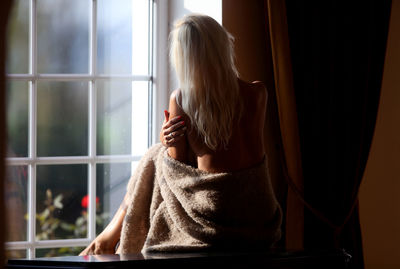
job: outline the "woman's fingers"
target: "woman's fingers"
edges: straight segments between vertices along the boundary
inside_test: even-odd
[[[169,121],[169,112],[166,110],[164,110],[165,121],[167,121],[165,122]]]
[[[165,140],[166,147],[167,146],[172,146],[177,142],[181,140],[184,136],[184,133],[181,134],[176,136],[175,136],[171,138]]]
[[[173,132],[175,132],[184,128],[185,123],[184,121],[180,121],[178,122],[173,124],[168,127],[167,124],[164,129],[163,127],[163,132],[164,136],[166,136]]]
[[[178,117],[175,117],[169,121],[165,121],[162,126],[163,134],[166,135],[180,127],[184,126],[184,121],[181,121],[182,118],[180,116],[176,116]],[[165,133],[166,132],[168,133]]]
[[[166,146],[173,146],[174,144],[182,139],[186,131],[187,127],[185,125],[184,127],[177,130],[169,133],[170,134],[164,135],[164,143],[162,143]]]
[[[169,128],[174,125],[180,122],[181,120],[182,122],[182,118],[181,116],[177,116],[171,119],[166,121],[164,125],[166,127],[164,128]]]
[[[168,121],[169,115],[168,113],[168,116],[164,110],[165,116],[165,120],[162,126],[162,129],[160,133],[160,141],[161,141],[163,145],[168,147],[173,145],[180,140],[183,136],[187,128],[184,121],[183,120],[182,116],[178,116],[174,117],[169,120]]]
[[[185,127],[181,128],[177,130],[170,132],[166,135],[165,136],[167,140],[170,140],[177,137],[183,136],[187,128],[188,127]]]

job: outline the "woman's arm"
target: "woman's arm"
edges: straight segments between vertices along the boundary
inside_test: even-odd
[[[180,140],[184,138],[183,136],[184,136],[186,129],[184,121],[182,116],[177,116],[173,118],[170,121],[169,117],[169,113],[166,109],[164,112],[165,117],[160,134],[160,141],[165,147],[169,147],[174,145]]]
[[[80,256],[84,255],[105,254],[115,254],[115,248],[120,239],[123,221],[126,214],[127,206],[127,198],[128,200],[127,193],[118,210],[111,221],[107,226],[91,243],[88,247],[79,254]]]
[[[186,139],[181,139],[169,147],[168,148],[168,153],[170,157],[177,160],[181,162],[187,163],[188,161],[187,147],[188,147]],[[185,120],[186,120],[184,111],[181,108],[177,103],[176,100],[176,96],[178,92],[178,90],[174,90],[170,96],[169,107],[169,116],[170,118],[174,118],[178,116],[180,116]],[[182,125],[186,125],[185,121],[184,120]]]

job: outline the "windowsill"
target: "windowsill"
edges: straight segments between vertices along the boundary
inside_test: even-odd
[[[349,255],[343,251],[336,250],[330,251],[296,251],[274,250],[269,250],[265,251],[243,252],[201,252],[179,253],[160,253],[144,255],[140,253],[136,254],[122,255],[103,255],[62,257],[13,260],[8,260],[7,268],[66,268],[99,268],[158,268],[161,266],[174,266],[174,268],[203,268],[206,266],[222,266],[225,268],[323,268],[346,268],[350,259]]]

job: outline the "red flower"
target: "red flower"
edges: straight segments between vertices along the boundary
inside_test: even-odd
[[[90,196],[86,195],[82,198],[81,202],[81,206],[84,208],[88,208],[89,202],[89,197]],[[97,196],[96,198],[96,204],[100,203],[99,202],[99,198]]]

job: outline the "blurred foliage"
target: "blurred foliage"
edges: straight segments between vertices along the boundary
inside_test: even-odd
[[[36,240],[52,240],[56,239],[56,231],[60,232],[64,231],[68,234],[73,234],[73,236],[65,236],[64,239],[79,238],[86,238],[88,223],[87,224],[88,214],[86,210],[82,210],[80,216],[76,219],[74,223],[69,223],[56,217],[55,214],[55,210],[63,208],[63,195],[59,194],[53,198],[52,190],[48,189],[46,191],[46,200],[44,201],[45,209],[40,213],[36,214],[36,218],[40,226],[41,232],[36,235]],[[77,255],[82,249],[82,247],[65,247],[61,248],[52,248],[46,253],[42,253],[41,256],[46,257],[70,255]],[[96,229],[102,229],[109,216],[106,212],[101,214],[96,214]],[[96,211],[99,211],[99,207],[97,202],[96,207]]]
[[[36,240],[52,240],[56,239],[55,234],[55,230],[68,224],[63,222],[59,219],[54,217],[54,211],[57,209],[62,209],[63,205],[61,202],[63,198],[62,194],[57,195],[54,199],[51,190],[47,189],[46,193],[45,208],[40,214],[36,214],[36,218],[39,222],[40,228],[42,232],[36,235]]]

